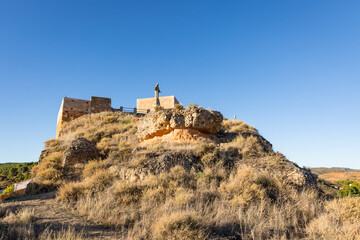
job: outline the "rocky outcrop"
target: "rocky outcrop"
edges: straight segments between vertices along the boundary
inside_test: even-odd
[[[99,156],[99,152],[94,143],[84,138],[79,138],[72,141],[69,147],[65,150],[64,154],[63,165],[64,168],[71,166],[78,163],[85,163],[89,161],[90,160],[97,159]]]
[[[220,112],[216,111],[205,110],[204,108],[200,107],[191,106],[184,109],[171,109],[161,110],[149,113],[143,118],[141,120],[138,125],[138,137],[143,140],[151,139],[157,136],[162,136],[167,134],[171,132],[176,129],[192,129],[200,132],[206,134],[216,134],[220,130],[223,117]]]
[[[257,158],[244,158],[237,164],[239,168],[244,167],[251,167],[257,169],[259,172],[264,171],[270,172],[275,175],[280,176],[283,181],[295,186],[301,187],[306,186],[312,186],[316,187],[317,180],[317,176],[312,174],[310,170],[300,167],[296,164],[288,160],[282,153],[276,153],[270,156]]]

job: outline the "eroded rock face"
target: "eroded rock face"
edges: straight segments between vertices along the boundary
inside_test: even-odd
[[[169,133],[175,129],[193,129],[205,134],[216,134],[220,130],[223,117],[220,112],[216,111],[205,110],[204,108],[200,107],[191,106],[184,109],[169,109],[152,112],[145,116],[141,121],[138,126],[138,137],[143,140],[151,139],[156,136],[162,136]]]
[[[74,140],[73,140],[70,146],[66,149],[64,153],[63,166],[65,168],[73,165],[79,163],[85,163],[89,161],[90,160],[97,159],[99,156],[99,152],[94,143],[84,138],[79,138]]]

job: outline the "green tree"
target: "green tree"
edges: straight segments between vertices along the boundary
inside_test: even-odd
[[[11,168],[9,171],[9,176],[16,176],[18,172],[18,169],[16,168]]]
[[[30,172],[26,172],[23,176],[24,180],[27,180],[31,178],[31,177],[29,173]]]
[[[23,173],[28,172],[26,171],[30,171],[29,170],[28,166],[22,166],[21,171]]]

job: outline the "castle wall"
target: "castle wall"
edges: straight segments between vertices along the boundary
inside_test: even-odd
[[[174,108],[176,103],[177,104],[179,103],[175,96],[165,96],[163,97],[159,97],[160,102],[160,106],[166,109]],[[155,101],[155,98],[144,98],[142,99],[137,99],[137,109],[139,110],[143,110],[152,109],[153,105]]]
[[[89,113],[90,104],[90,100],[86,100],[71,98],[64,97],[58,114],[57,127],[56,137],[59,137],[60,130],[62,129],[65,122],[69,122],[81,116]]]
[[[93,113],[98,113],[102,112],[111,111],[111,98],[96,97],[92,96],[91,99],[90,104],[91,102],[90,108],[90,112]]]
[[[63,128],[65,122],[69,122],[83,115],[91,113],[98,113],[106,111],[111,111],[111,99],[109,98],[95,97],[91,97],[91,100],[86,100],[71,98],[64,97],[58,114],[57,125],[56,137],[59,137],[61,129]]]

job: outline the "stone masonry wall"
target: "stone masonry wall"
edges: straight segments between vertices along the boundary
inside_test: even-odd
[[[179,103],[175,96],[166,96],[162,97],[159,97],[160,102],[160,106],[164,108],[165,109],[169,109],[174,108],[175,104],[177,104]],[[144,110],[151,109],[153,106],[155,99],[156,98],[144,98],[142,99],[137,99],[137,109],[140,110]]]
[[[111,99],[109,98],[95,97],[91,97],[91,100],[87,100],[71,98],[64,97],[58,114],[57,125],[56,137],[60,137],[60,132],[64,125],[64,123],[69,122],[83,115],[91,113],[96,113],[108,111],[111,111]]]
[[[89,113],[90,101],[91,100],[86,100],[70,98],[64,97],[58,114],[57,126],[56,137],[59,137],[60,130],[61,130],[65,122],[69,122],[81,116]]]
[[[91,98],[90,105],[90,112],[93,113],[98,113],[107,111],[111,111],[111,98],[96,97],[92,96]]]

